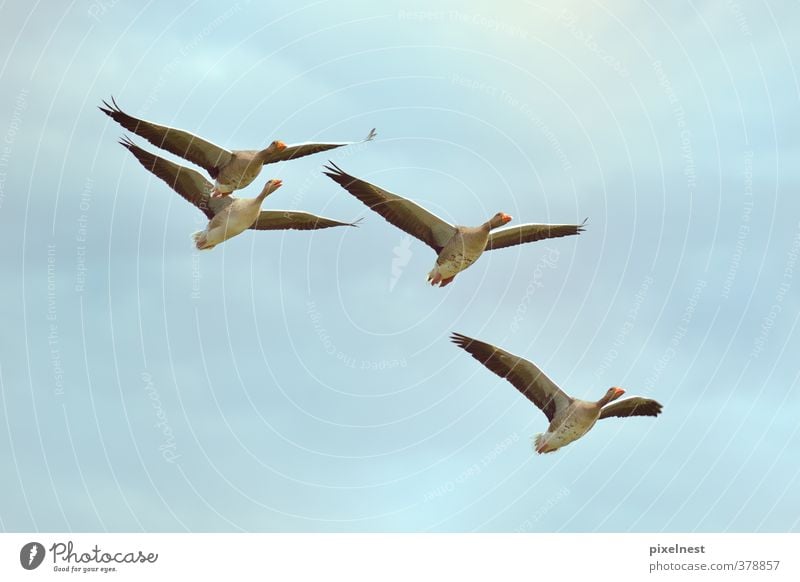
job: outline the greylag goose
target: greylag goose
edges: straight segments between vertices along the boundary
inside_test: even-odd
[[[153,144],[204,168],[215,181],[212,197],[224,196],[249,185],[259,174],[264,164],[294,159],[360,142],[313,142],[288,145],[278,140],[272,142],[267,148],[260,150],[228,150],[183,130],[157,124],[134,117],[121,110],[112,97],[110,104],[104,100],[100,110],[128,130],[144,138]],[[377,135],[373,128],[362,142],[371,141]]]
[[[535,436],[535,451],[539,454],[553,452],[585,435],[594,425],[598,419],[613,417],[646,416],[658,416],[663,406],[655,400],[639,397],[628,398],[610,405],[626,392],[618,387],[611,387],[602,398],[594,402],[580,400],[567,395],[533,363],[491,345],[454,332],[450,339],[501,378],[505,378],[544,413],[550,422],[547,432]]]
[[[438,255],[435,265],[428,275],[428,281],[433,285],[447,286],[457,274],[472,265],[485,250],[497,249],[544,239],[578,234],[583,231],[585,222],[580,225],[556,224],[525,224],[498,230],[494,230],[510,222],[513,217],[501,212],[478,227],[456,226],[452,225],[411,201],[346,173],[331,161],[325,173],[352,195],[392,224],[430,246]]]
[[[234,196],[228,196],[224,198],[212,198],[209,194],[213,186],[198,172],[159,157],[138,147],[129,138],[124,138],[119,142],[130,151],[145,168],[165,182],[184,198],[198,208],[210,219],[205,230],[194,233],[193,237],[197,248],[201,250],[208,250],[248,229],[261,230],[284,230],[288,229],[307,230],[320,229],[337,226],[355,226],[355,223],[342,222],[304,212],[277,210],[260,210],[263,200],[282,185],[281,180],[269,180],[256,198],[238,198]]]

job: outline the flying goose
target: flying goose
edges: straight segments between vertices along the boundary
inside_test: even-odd
[[[331,161],[325,173],[351,194],[392,224],[429,245],[439,255],[435,265],[428,275],[428,281],[433,285],[447,286],[457,274],[472,265],[485,250],[497,249],[544,239],[578,234],[583,231],[585,222],[580,225],[556,224],[524,224],[499,230],[494,230],[510,222],[513,217],[501,212],[478,227],[456,226],[452,225],[411,201],[346,173]]]
[[[597,420],[610,417],[658,416],[663,406],[655,400],[635,396],[610,405],[626,392],[618,387],[611,387],[604,396],[595,402],[581,400],[568,396],[533,363],[491,345],[454,332],[450,339],[500,377],[507,379],[512,385],[544,412],[550,422],[547,432],[535,436],[535,451],[539,454],[553,452],[585,435],[594,425]]]
[[[272,142],[267,148],[260,150],[228,150],[183,130],[157,124],[134,117],[121,110],[112,96],[110,105],[106,100],[99,109],[126,129],[144,138],[153,144],[204,168],[215,181],[212,197],[225,196],[250,184],[260,173],[263,165],[276,162],[294,159],[348,145],[361,142],[313,142],[288,145],[278,140]],[[373,128],[362,142],[373,140],[377,134]]]
[[[337,226],[355,226],[356,223],[345,223],[303,212],[278,210],[259,210],[263,200],[282,185],[282,180],[269,180],[256,198],[238,198],[234,196],[228,196],[224,198],[212,198],[209,194],[213,186],[198,172],[159,157],[142,149],[126,137],[119,142],[132,153],[145,168],[164,181],[185,199],[202,211],[210,219],[206,229],[192,234],[196,247],[201,250],[208,250],[248,229],[261,230],[284,230],[288,229],[307,230],[320,229]]]

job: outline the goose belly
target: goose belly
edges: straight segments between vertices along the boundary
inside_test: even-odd
[[[221,171],[216,180],[218,188],[223,191],[231,191],[244,188],[254,181],[261,171],[262,165],[252,161],[238,160],[234,159]]]
[[[256,221],[259,210],[256,206],[255,210],[248,208],[231,208],[229,212],[225,212],[218,215],[209,223],[207,240],[213,244],[217,244],[244,232]]]
[[[444,279],[452,277],[469,267],[477,260],[482,253],[469,253],[459,249],[446,254],[440,255],[434,268],[434,272],[438,272],[440,276]]]
[[[544,434],[537,435],[535,442],[535,447],[536,451],[542,453],[553,452],[558,449],[567,445],[585,435],[592,427],[595,423],[588,424],[572,421],[568,419],[555,430],[550,429]]]

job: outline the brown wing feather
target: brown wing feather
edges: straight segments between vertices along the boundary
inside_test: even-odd
[[[123,137],[119,143],[129,150],[145,168],[169,185],[176,192],[199,209],[210,219],[220,210],[232,202],[231,197],[215,199],[210,197],[209,193],[214,186],[198,172],[164,159],[144,150],[136,145],[128,137]]]
[[[265,210],[261,211],[256,221],[250,228],[256,230],[285,230],[289,229],[304,230],[313,230],[339,226],[357,226],[358,221],[352,223],[342,222],[305,212],[277,210]]]
[[[136,118],[122,111],[112,97],[110,104],[103,100],[104,107],[98,108],[113,119],[123,127],[153,144],[204,168],[215,179],[220,168],[230,162],[232,156],[231,152],[186,131],[157,124]]]
[[[524,359],[484,342],[479,341],[457,333],[453,333],[450,338],[454,343],[469,353],[490,370],[499,376],[506,379],[539,408],[540,408],[551,422],[558,411],[572,402],[571,398],[566,394],[534,364]]]
[[[367,137],[359,142],[326,142],[306,143],[289,145],[281,151],[273,153],[265,158],[264,164],[295,159],[341,147],[373,140],[377,135],[374,127],[367,136]]]
[[[579,234],[585,230],[586,219],[582,224],[578,225],[560,224],[524,224],[492,231],[489,236],[486,250],[497,249],[532,242],[549,238],[554,238]]]
[[[435,250],[438,254],[456,232],[455,227],[444,221],[415,203],[409,200],[347,174],[330,161],[330,166],[326,166],[326,174],[351,194],[390,223],[427,244]]]
[[[601,409],[599,419],[611,417],[648,416],[658,416],[662,409],[662,405],[658,402],[654,400],[640,397],[632,397],[607,405]]]

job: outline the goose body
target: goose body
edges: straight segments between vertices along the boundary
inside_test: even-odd
[[[484,251],[489,237],[490,230],[494,228],[493,224],[504,224],[511,220],[510,216],[500,213],[490,221],[476,228],[472,227],[457,226],[451,238],[438,254],[434,267],[428,275],[428,281],[433,285],[445,286],[451,282],[457,274],[469,267],[479,258]]]
[[[252,183],[260,173],[265,164],[294,159],[360,142],[311,142],[288,145],[279,140],[272,141],[267,148],[260,150],[228,150],[187,131],[158,124],[134,117],[124,112],[112,98],[110,104],[104,100],[100,110],[126,129],[155,145],[204,168],[215,181],[212,196],[225,196]],[[363,141],[371,141],[376,135],[374,128]]]
[[[513,219],[510,215],[500,212],[484,223],[476,227],[452,225],[410,200],[347,174],[331,161],[325,173],[348,192],[392,224],[430,246],[437,254],[437,259],[427,279],[432,285],[447,286],[456,275],[476,262],[484,251],[545,239],[580,234],[584,229],[584,225],[554,224],[527,224],[506,228],[499,228]]]
[[[534,449],[538,454],[553,452],[585,435],[594,425],[598,419],[602,406],[601,401],[593,402],[580,400],[572,398],[570,402],[559,410],[550,423],[546,432],[535,435],[534,440]],[[603,398],[609,401],[620,397],[625,392],[619,388],[613,388]]]
[[[278,189],[283,183],[279,180],[269,180],[257,198],[235,198],[210,220],[205,230],[194,233],[193,237],[198,250],[209,250],[228,239],[240,234],[251,227],[256,221],[261,210],[261,205],[266,196]]]
[[[224,196],[228,195],[237,190],[245,188],[257,178],[263,167],[264,154],[260,151],[246,150],[248,151],[232,151],[229,160],[223,165],[209,172],[215,180],[213,194]],[[267,149],[271,148],[276,151],[286,147],[284,143],[276,140]]]
[[[207,250],[249,229],[258,230],[312,230],[340,226],[355,226],[355,223],[342,222],[301,211],[277,210],[260,210],[264,199],[282,185],[282,180],[271,180],[267,182],[259,195],[254,198],[240,198],[233,196],[217,198],[211,196],[213,185],[198,172],[169,161],[140,148],[126,137],[119,142],[130,151],[145,168],[165,182],[176,192],[204,213],[210,219],[206,229],[192,234],[196,247],[201,250]]]
[[[595,424],[597,420],[610,417],[649,416],[659,416],[663,406],[655,400],[639,397],[627,398],[611,405],[626,392],[618,387],[611,387],[598,401],[585,401],[567,395],[533,363],[489,344],[454,332],[451,337],[452,341],[497,375],[506,379],[544,413],[550,422],[546,432],[536,435],[534,439],[534,450],[540,454],[553,452],[584,436]]]

